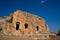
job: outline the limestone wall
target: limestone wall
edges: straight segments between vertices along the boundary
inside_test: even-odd
[[[19,25],[19,30],[15,30],[21,34],[35,34],[44,33],[48,33],[49,32],[49,28],[48,28],[47,24],[46,24],[44,19],[35,15],[25,12],[23,12],[18,10],[14,12],[13,17],[13,24],[16,29],[16,22],[17,22],[21,23]],[[28,24],[28,28],[26,29],[24,24],[27,23]],[[38,25],[38,32],[37,30],[36,26],[37,27]]]
[[[0,24],[2,21],[3,25],[2,23],[2,28],[4,33],[7,34],[12,35],[10,34],[17,35],[23,35],[27,34],[25,35],[30,34],[40,34],[47,33],[48,34],[50,32],[47,24],[46,24],[44,19],[35,15],[25,12],[18,10],[13,13],[13,14],[8,17],[6,17],[2,19],[0,19]],[[18,28],[18,30],[16,29]],[[18,27],[18,26],[19,26],[20,27]]]

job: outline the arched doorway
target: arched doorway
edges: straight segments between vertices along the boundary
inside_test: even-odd
[[[37,32],[39,30],[39,26],[36,26]]]
[[[19,30],[20,23],[18,22],[16,22],[16,30]]]

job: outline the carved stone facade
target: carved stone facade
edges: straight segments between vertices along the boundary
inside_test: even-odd
[[[35,15],[25,12],[23,12],[19,10],[16,11],[11,15],[8,17],[7,16],[4,20],[6,21],[3,22],[3,20],[1,21],[4,23],[3,26],[2,28],[4,33],[7,34],[12,35],[10,34],[15,35],[20,35],[27,34],[25,35],[30,34],[40,34],[47,33],[48,34],[50,32],[47,24],[46,24],[44,19]]]

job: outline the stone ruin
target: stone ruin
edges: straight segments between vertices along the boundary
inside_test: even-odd
[[[48,26],[43,18],[29,13],[28,12],[24,12],[19,10],[16,10],[14,13],[9,16],[5,16],[4,18],[0,18],[0,24],[1,28],[0,29],[2,28],[2,32],[3,30],[4,34],[9,35],[32,35],[43,34],[47,34],[48,37],[49,35],[49,31],[50,33]]]

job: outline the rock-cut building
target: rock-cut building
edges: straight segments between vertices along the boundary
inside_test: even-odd
[[[0,24],[2,24],[1,27],[2,25],[2,29],[5,34],[14,35],[21,35],[34,34],[45,34],[43,33],[48,34],[50,32],[48,26],[43,18],[29,13],[28,12],[24,12],[19,10],[16,10],[14,13],[7,17],[1,18],[0,19]]]

